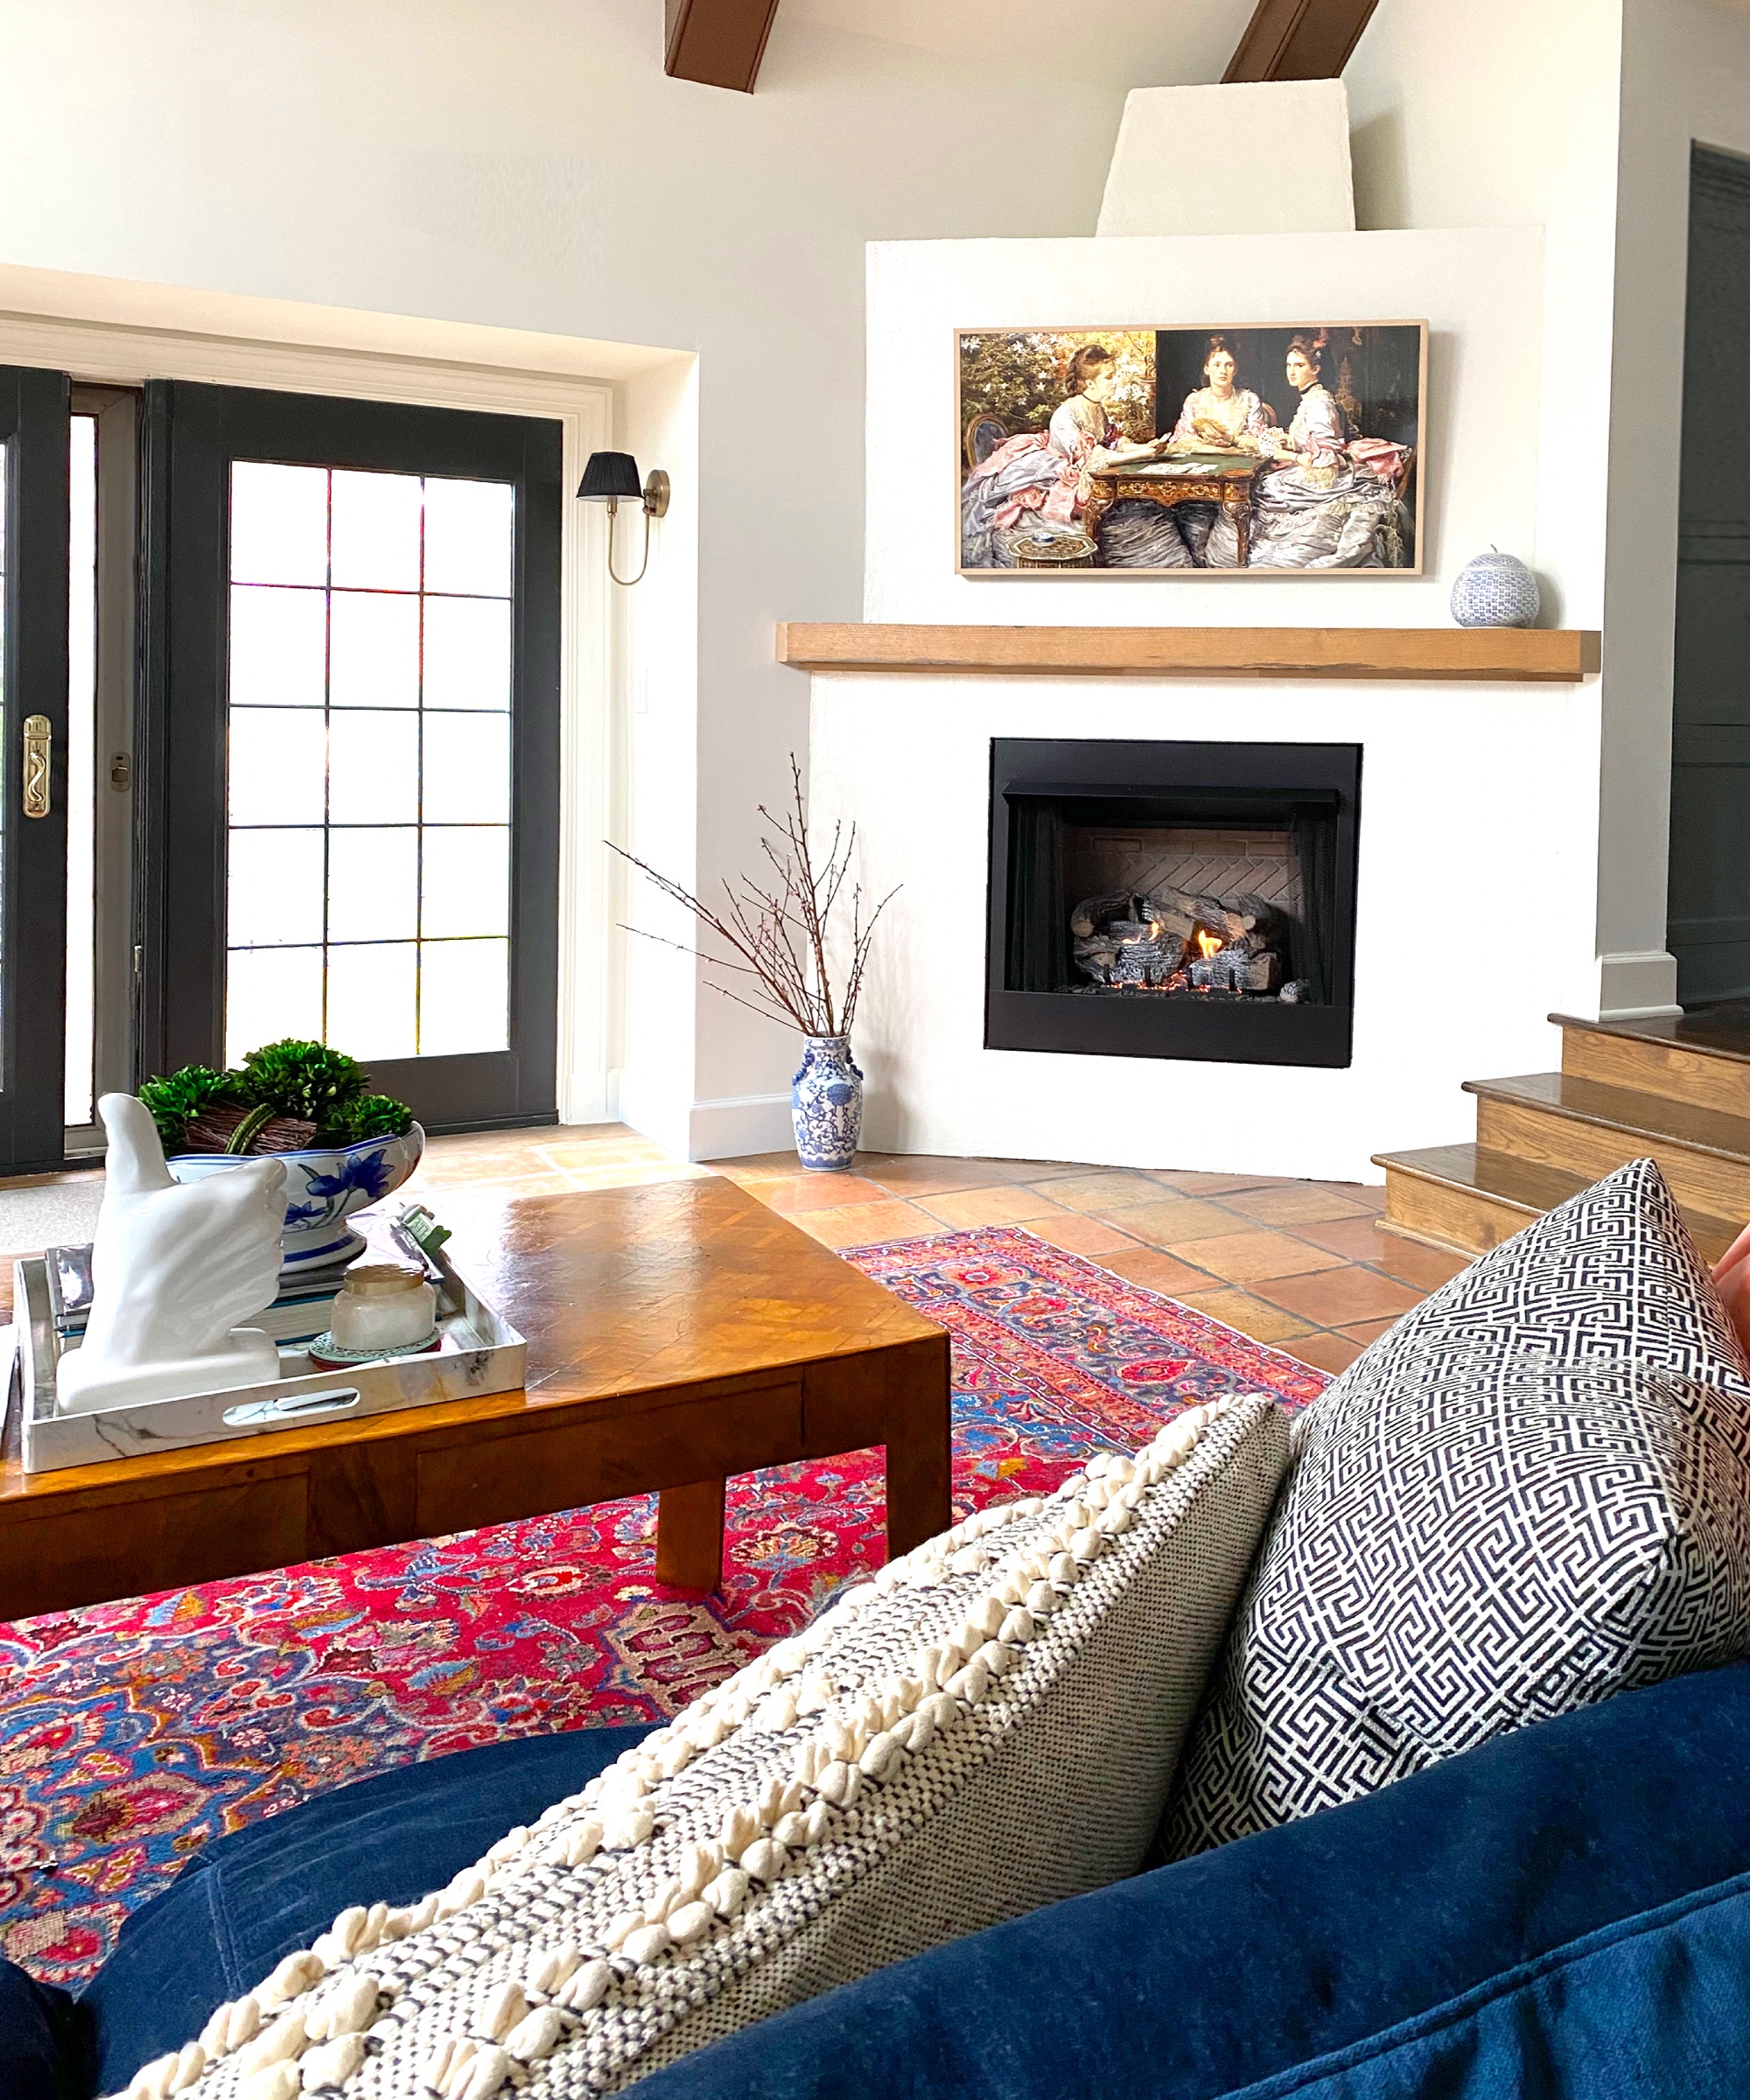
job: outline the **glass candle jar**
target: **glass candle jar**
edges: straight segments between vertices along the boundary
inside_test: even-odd
[[[436,1319],[436,1291],[419,1269],[397,1264],[360,1264],[352,1269],[333,1303],[331,1332],[335,1346],[348,1352],[389,1352],[419,1348],[431,1340]]]

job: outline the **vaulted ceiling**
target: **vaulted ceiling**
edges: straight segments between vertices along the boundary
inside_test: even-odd
[[[922,51],[964,63],[971,83],[984,74],[1026,73],[1119,88],[1212,81],[1323,77],[1340,73],[1376,0],[782,0],[784,21]],[[668,72],[690,80],[748,90],[753,86],[780,0],[665,0]]]
[[[781,0],[785,16],[894,44],[910,46],[965,61],[973,80],[981,64],[998,59],[1045,74],[1119,88],[1218,80],[1252,13],[1256,0]]]

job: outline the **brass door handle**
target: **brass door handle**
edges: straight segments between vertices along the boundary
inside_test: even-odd
[[[46,818],[50,813],[52,724],[47,717],[37,714],[26,718],[23,725],[24,753],[23,809],[26,818]]]

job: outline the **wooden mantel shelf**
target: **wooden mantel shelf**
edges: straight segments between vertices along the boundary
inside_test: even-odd
[[[1577,682],[1600,668],[1600,636],[1594,631],[1490,628],[1158,627],[779,623],[777,659],[794,668],[817,673],[1170,677],[1278,677],[1349,680]]]

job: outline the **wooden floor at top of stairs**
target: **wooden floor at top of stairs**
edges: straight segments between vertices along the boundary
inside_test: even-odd
[[[1499,1102],[1602,1127],[1657,1144],[1672,1144],[1750,1166],[1750,1120],[1656,1095],[1558,1074],[1541,1074],[1464,1082],[1464,1090],[1485,1101]]]

